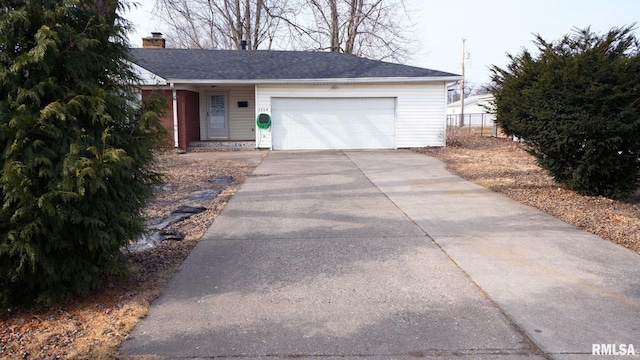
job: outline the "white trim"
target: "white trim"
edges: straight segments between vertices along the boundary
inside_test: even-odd
[[[179,147],[178,125],[177,93],[173,82],[172,84],[171,82],[170,87],[172,91],[172,97],[173,115],[174,137],[174,147],[177,148]]]
[[[254,121],[257,121],[257,117],[260,113],[264,113],[272,115],[271,101],[271,97],[263,97],[260,92],[259,85],[255,83],[255,94],[256,112],[255,116]],[[265,148],[273,151],[272,136],[272,131],[273,123],[272,126],[267,129],[260,129],[256,124],[256,132],[258,135],[256,138],[256,149]]]
[[[133,62],[129,62],[132,68],[138,75],[141,81],[140,85],[168,85],[167,79],[161,77],[147,69]]]
[[[225,90],[212,90],[210,91],[205,91],[205,107],[206,129],[207,132],[206,136],[207,140],[228,140],[230,137],[230,123],[229,119],[230,117],[229,95],[229,91]],[[210,134],[211,131],[209,121],[209,111],[211,96],[218,96],[220,95],[224,97],[224,118],[225,116],[224,122],[225,130],[226,134],[222,136],[214,136]]]
[[[214,79],[170,79],[171,82],[185,84],[222,84],[226,85],[233,84],[239,84],[243,85],[252,84],[316,84],[353,84],[380,83],[405,83],[428,82],[444,82],[461,80],[462,76],[444,76],[442,77],[405,77],[383,78],[337,78],[315,79],[260,79],[240,80],[234,79],[230,80]]]
[[[148,90],[152,91],[157,90],[164,90],[171,89],[170,85],[171,83],[164,85],[138,85],[138,87],[142,90]],[[184,84],[180,84],[173,82],[174,86],[176,90],[185,90],[194,92],[198,92],[202,90],[202,88],[200,87],[189,85]]]

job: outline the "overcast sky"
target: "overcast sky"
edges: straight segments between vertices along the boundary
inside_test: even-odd
[[[481,84],[489,81],[489,72],[487,68],[495,64],[503,68],[507,63],[506,53],[517,54],[523,47],[533,49],[534,34],[540,34],[546,40],[554,40],[572,31],[573,27],[584,28],[590,25],[592,30],[602,33],[614,27],[620,27],[640,21],[640,0],[476,0],[405,0],[412,20],[415,24],[416,53],[407,64],[461,74],[462,38],[466,38],[466,51],[469,55],[465,62],[465,78],[470,83]],[[133,46],[140,46],[142,37],[149,36],[151,31],[163,31],[159,21],[150,14],[155,0],[136,0],[142,6],[124,15],[137,26],[137,31],[129,36]]]

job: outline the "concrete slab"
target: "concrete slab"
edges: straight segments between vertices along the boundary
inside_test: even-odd
[[[326,151],[322,152],[270,152],[229,203],[144,319],[122,346],[121,355],[153,355],[169,358],[333,359],[405,359],[412,358],[441,359],[591,359],[592,344],[632,345],[640,352],[640,255],[577,229],[551,217],[447,173],[440,161],[408,151]]]
[[[407,219],[383,194],[378,191],[353,166],[349,172],[344,172],[339,176],[303,175],[292,176],[286,175],[274,175],[248,178],[242,188],[242,196],[234,196],[234,206],[225,208],[223,212],[224,216],[218,219],[211,229],[217,238],[238,238],[259,239],[276,235],[281,238],[305,238],[309,239],[330,237],[407,236],[417,236],[425,234]]]
[[[445,171],[444,164],[433,158],[407,151],[393,157],[394,153],[358,152],[347,152],[350,157],[377,187],[418,224],[424,229],[428,228],[431,237],[450,236],[462,236],[507,235],[525,230],[535,232],[540,236],[544,230],[564,231],[572,228],[566,224],[537,210],[513,201],[478,185],[466,181]]]
[[[440,245],[521,327],[546,352],[553,354],[570,353],[591,353],[592,344],[608,343],[627,344],[640,342],[640,272],[638,268],[638,259],[633,260],[634,256],[623,256],[628,250],[606,243],[590,233],[555,237],[535,237],[517,236],[501,238],[449,238],[437,239]],[[496,273],[505,274],[498,277]]]
[[[263,356],[251,357],[251,359],[261,360],[289,360],[293,358],[300,358],[310,360],[360,360],[364,359],[371,360],[388,360],[409,359],[442,360],[449,360],[453,358],[463,360],[541,360],[546,358],[541,356],[531,355],[524,355],[502,354],[500,351],[490,352],[483,354],[476,353],[472,355],[461,352],[456,353],[445,351],[435,351],[428,353],[414,353],[407,355],[393,355],[383,356],[373,355],[351,356],[326,356],[322,355],[314,356]],[[238,359],[238,357],[215,357],[215,359],[227,360]],[[208,360],[212,358],[193,357],[188,359],[193,360]],[[185,358],[164,357],[161,359],[183,359]],[[144,360],[152,360],[158,358],[152,358]]]
[[[381,192],[377,190],[352,162],[342,154],[334,151],[316,153],[302,152],[298,153],[276,152],[270,154],[267,161],[263,162],[242,186],[242,196],[234,196],[234,206],[225,208],[223,217],[219,218],[211,229],[217,238],[260,239],[276,235],[281,238],[304,238],[308,239],[332,237],[405,236],[420,236],[424,233],[412,224]]]
[[[350,171],[357,170],[351,162],[345,157],[343,152],[338,150],[325,150],[323,151],[275,151],[269,153],[269,161],[262,163],[260,167],[254,172],[254,175],[299,175],[310,174],[317,175],[321,174],[334,175],[339,174],[344,171]]]
[[[527,207],[453,176],[444,170],[443,164],[431,158],[406,152],[347,152],[349,156],[378,188],[422,228],[506,313],[546,353],[555,358],[590,355],[593,344],[633,344],[640,349],[640,258],[637,253],[603,240],[596,236],[579,230],[537,210]],[[400,172],[397,164],[408,170]]]
[[[211,356],[231,356],[250,357],[272,355],[338,355],[342,356],[401,355],[435,352],[454,352],[486,354],[498,350],[507,354],[531,353],[529,346],[500,313],[427,237],[408,238],[325,239],[313,241],[287,240],[250,241],[244,240],[209,240],[200,242],[180,272],[172,281],[145,320],[122,349],[123,354],[155,354],[178,357]]]
[[[483,354],[476,352],[473,354],[467,354],[463,352],[439,351],[435,351],[427,353],[421,352],[417,353],[382,356],[374,355],[348,356],[326,356],[322,355],[316,356],[265,356],[251,357],[251,359],[261,360],[289,360],[292,358],[300,358],[308,360],[360,360],[364,359],[371,360],[387,360],[410,359],[441,360],[449,360],[453,358],[461,360],[539,360],[546,359],[542,356],[536,355],[521,355],[505,354],[499,351],[489,351]],[[237,357],[215,357],[215,359],[229,360],[239,358]],[[200,360],[210,359],[208,358],[196,358],[189,359]],[[167,359],[178,359],[176,358],[164,358]]]
[[[219,160],[224,160],[244,162],[259,162],[270,152],[266,150],[240,150],[238,151],[211,151],[189,152],[180,155],[178,156],[196,160],[200,159]]]
[[[475,359],[503,358],[510,359],[539,358],[540,352],[503,313],[442,251],[422,230],[373,185],[353,163],[340,152],[311,153],[270,153],[234,196],[143,320],[120,349],[121,355],[154,355],[170,358],[355,358],[394,359],[422,357],[434,359],[456,357]]]

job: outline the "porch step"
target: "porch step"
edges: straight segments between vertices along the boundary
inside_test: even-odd
[[[209,151],[222,150],[256,150],[256,141],[191,141],[187,149],[189,151]]]

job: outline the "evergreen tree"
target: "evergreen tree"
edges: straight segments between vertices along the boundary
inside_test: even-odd
[[[633,34],[634,25],[622,28],[615,28],[603,35],[596,34],[589,29],[578,30],[553,43],[546,42],[538,35],[535,42],[538,52],[535,56],[526,50],[517,56],[510,56],[511,63],[504,69],[494,66],[491,71],[495,85],[490,89],[495,98],[496,121],[506,134],[521,138],[542,167],[558,182],[585,194],[618,198],[627,196],[638,190],[640,171],[640,58],[638,41]]]
[[[0,161],[0,305],[28,304],[34,299],[41,304],[50,304],[62,298],[85,293],[99,285],[100,277],[107,274],[123,274],[127,268],[120,248],[142,233],[144,222],[141,212],[160,177],[151,167],[156,151],[161,146],[164,132],[158,120],[162,109],[156,100],[142,104],[133,85],[137,79],[129,64],[126,34],[129,26],[118,14],[129,4],[114,0],[4,0],[0,6],[0,147],[3,152]]]

